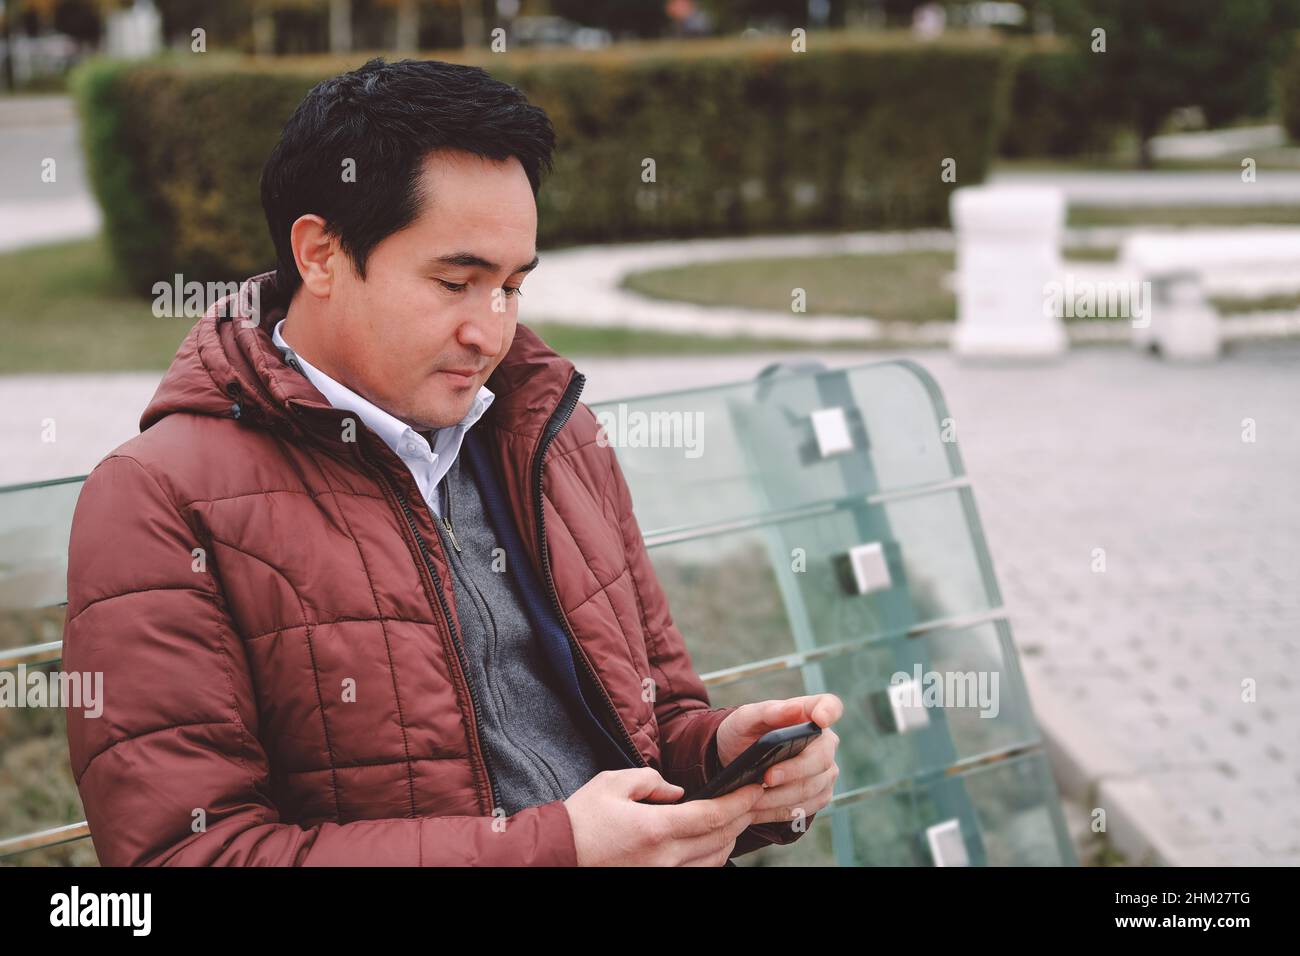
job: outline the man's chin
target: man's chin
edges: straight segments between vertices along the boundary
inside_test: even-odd
[[[448,398],[437,401],[431,401],[414,410],[411,416],[403,419],[420,431],[435,430],[459,424],[468,412],[471,402]]]

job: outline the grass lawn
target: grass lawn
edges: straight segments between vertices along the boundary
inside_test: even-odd
[[[735,306],[789,313],[794,289],[805,289],[808,314],[852,315],[913,322],[955,319],[955,297],[943,285],[943,277],[954,268],[952,253],[921,251],[886,255],[845,254],[822,257],[785,257],[719,261],[658,269],[628,275],[623,287],[651,298],[684,301],[707,306]]]
[[[1211,302],[1223,313],[1239,313],[1255,311],[1283,311],[1300,310],[1300,293],[1292,294],[1280,293],[1257,298],[1224,297],[1212,298]]]
[[[0,342],[0,374],[51,372],[98,372],[166,369],[195,318],[155,318],[150,298],[132,294],[119,280],[101,238],[44,246],[0,255]],[[626,355],[731,353],[750,350],[783,350],[836,347],[781,339],[727,339],[549,323],[529,323],[551,346],[566,355]],[[843,342],[842,347],[863,348],[862,342]]]
[[[1070,206],[1066,225],[1074,227],[1105,226],[1233,226],[1256,225],[1300,225],[1300,206],[1279,206],[1256,205],[1252,206],[1130,206],[1122,207],[1100,206]]]
[[[1069,260],[1097,262],[1114,262],[1118,257],[1120,250],[1116,247],[1099,246],[1095,247],[1076,247],[1064,249],[1064,257]]]
[[[623,283],[626,288],[652,298],[684,301],[707,306],[733,306],[778,311],[790,309],[792,288],[805,289],[808,313],[868,316],[893,322],[954,321],[956,317],[955,295],[944,286],[944,279],[955,267],[954,256],[950,252],[922,251],[883,255],[848,254],[817,258],[774,258],[720,261],[632,273]],[[1094,261],[1114,261],[1118,251],[1113,247],[1066,249],[1067,258]]]
[[[95,371],[165,368],[194,319],[155,318],[149,299],[132,295],[117,278],[100,239],[46,246],[0,255],[0,331],[5,347],[0,353],[0,372]]]

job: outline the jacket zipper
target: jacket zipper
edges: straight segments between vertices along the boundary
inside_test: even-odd
[[[481,755],[488,782],[493,813],[498,806],[497,790],[486,750],[479,739],[478,728],[481,723],[481,713],[478,700],[473,691],[473,686],[464,652],[461,646],[440,579],[430,557],[424,538],[420,533],[411,508],[405,497],[383,470],[375,466],[383,481],[393,492],[402,508],[408,525],[415,539],[426,568],[433,580],[444,617],[447,623],[471,700],[474,722],[472,733],[477,750]]]
[[[445,497],[446,501],[442,521],[447,531],[453,545],[457,553],[463,553],[455,534],[451,518],[452,498],[451,490],[449,485],[450,477],[450,471],[444,478],[442,484],[446,492]]]
[[[649,766],[632,740],[609,695],[582,652],[573,636],[561,607],[553,580],[545,534],[542,483],[546,452],[551,442],[567,422],[577,404],[579,395],[585,383],[585,376],[575,371],[556,410],[546,424],[541,442],[536,453],[534,471],[535,513],[538,532],[541,562],[554,611],[568,639],[572,656],[580,662],[595,687],[599,689],[608,713],[612,716],[614,725],[618,728],[628,756],[639,766]]]

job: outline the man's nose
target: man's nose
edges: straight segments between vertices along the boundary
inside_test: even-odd
[[[474,314],[461,324],[460,339],[463,345],[474,348],[485,355],[494,356],[501,350],[506,322],[506,313],[493,310],[491,297],[485,308],[474,309]]]

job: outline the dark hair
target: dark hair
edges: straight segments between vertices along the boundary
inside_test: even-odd
[[[290,116],[261,173],[261,198],[277,257],[276,292],[290,298],[302,282],[290,244],[291,225],[303,214],[321,215],[364,279],[367,257],[380,240],[414,222],[422,207],[419,180],[425,156],[439,148],[457,149],[499,161],[514,156],[521,162],[536,197],[543,173],[550,171],[556,135],[545,112],[512,86],[494,79],[482,68],[430,60],[403,60],[392,64],[375,57],[360,68],[316,84]],[[343,181],[344,160],[355,160],[355,181]]]

